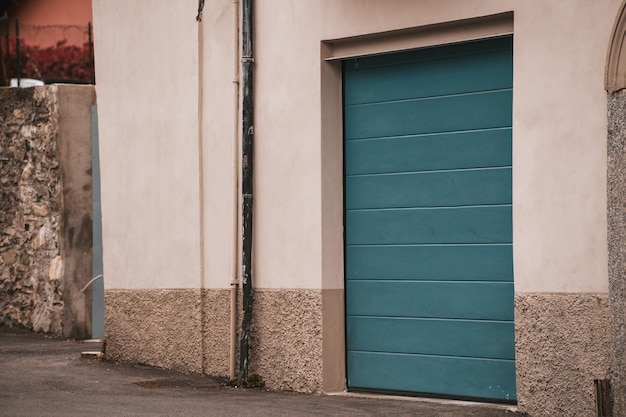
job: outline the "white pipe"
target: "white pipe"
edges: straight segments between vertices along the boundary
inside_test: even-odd
[[[198,173],[199,179],[198,183],[199,201],[199,246],[200,268],[200,296],[201,300],[199,308],[200,318],[201,340],[201,368],[204,373],[206,368],[205,349],[205,334],[206,318],[205,303],[201,301],[205,294],[206,281],[205,272],[205,264],[206,260],[205,251],[205,205],[204,178],[205,174],[204,163],[204,156],[203,117],[204,107],[203,96],[204,92],[203,87],[203,28],[202,13],[203,1],[199,7],[197,22],[197,43],[198,65],[197,69],[198,73],[197,99],[198,143]]]
[[[238,282],[234,280],[231,284],[231,288],[230,292],[231,296],[230,301],[230,358],[229,374],[230,380],[234,380],[236,375],[236,344],[237,324],[236,320],[237,314],[236,315],[237,303],[237,296]]]
[[[83,289],[80,291],[84,293],[89,286],[98,279],[104,278],[102,274],[100,274],[90,280],[83,288]]]
[[[239,0],[232,0],[233,9],[233,20],[234,76],[233,80],[234,104],[234,124],[233,128],[234,134],[232,145],[233,161],[233,182],[232,186],[233,192],[233,237],[232,260],[232,276],[230,295],[230,362],[229,373],[231,381],[235,379],[236,369],[237,317],[237,296],[239,280],[239,244],[240,240],[239,225],[239,214],[240,210],[239,201],[239,188],[240,184],[239,177],[240,170],[239,165],[239,89],[239,23],[240,16],[239,7]]]

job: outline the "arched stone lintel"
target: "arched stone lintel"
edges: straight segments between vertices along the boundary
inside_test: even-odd
[[[611,40],[608,51],[606,68],[605,73],[605,89],[610,93],[626,88],[626,0],[622,4],[618,15],[614,24]]]

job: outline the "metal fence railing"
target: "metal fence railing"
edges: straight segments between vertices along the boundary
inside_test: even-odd
[[[22,86],[32,82],[48,84],[53,83],[72,83],[95,84],[95,79],[92,25],[53,25],[43,26],[22,24],[16,19],[2,19],[0,25],[0,85],[13,85]]]

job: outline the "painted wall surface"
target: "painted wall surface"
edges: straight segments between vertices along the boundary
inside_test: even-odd
[[[238,227],[240,220],[238,209],[240,128],[237,122],[240,111],[237,106],[239,86],[237,79],[240,65],[237,39],[235,30],[238,17],[236,15],[238,4],[230,0],[218,0],[206,4],[202,22],[197,25],[200,35],[199,47],[202,58],[201,70],[202,78],[201,98],[202,108],[202,168],[201,187],[203,202],[203,239],[204,272],[203,276],[205,288],[228,288],[238,269]],[[195,10],[187,10],[187,20],[193,20]]]
[[[458,1],[409,1],[287,1],[269,0],[256,3],[255,236],[254,240],[255,286],[259,288],[343,288],[342,257],[337,255],[329,269],[321,263],[325,244],[341,249],[339,222],[323,223],[323,219],[335,212],[341,213],[341,204],[322,202],[329,185],[322,182],[323,168],[337,171],[330,195],[341,196],[340,144],[322,148],[322,104],[320,44],[325,40],[419,26],[514,11],[514,244],[516,292],[607,292],[606,198],[606,97],[602,78],[609,38],[620,1]],[[224,0],[207,3],[202,25],[194,23],[197,2],[189,0],[174,7],[167,1],[94,1],[94,8],[101,131],[105,267],[108,288],[227,287],[235,271],[238,218],[233,215],[236,201],[237,149],[235,125],[235,65],[232,2]],[[201,84],[201,119],[199,123],[197,89]],[[159,20],[170,22],[165,33]],[[198,141],[198,122],[202,128],[200,148]],[[201,254],[200,229],[204,240]]]
[[[341,65],[324,62],[328,41],[437,24],[511,12],[514,37],[513,159],[513,221],[516,304],[517,374],[520,407],[541,414],[542,400],[531,391],[538,388],[563,415],[573,415],[572,410],[593,410],[592,379],[605,378],[608,371],[607,291],[608,285],[607,224],[607,110],[604,71],[612,27],[621,1],[420,0],[263,0],[255,2],[255,107],[254,286],[257,290],[251,366],[274,388],[318,392],[344,389],[343,162],[341,128]],[[238,268],[239,113],[236,2],[225,0],[206,1],[202,24],[195,21],[197,1],[136,0],[94,0],[94,18],[100,130],[105,288],[107,295],[107,335],[114,357],[217,374],[225,373],[227,290]],[[301,385],[290,380],[290,368],[303,354],[298,340],[307,340],[312,368],[303,373]],[[580,322],[596,325],[593,341],[604,338],[595,350],[579,338]],[[144,351],[146,344],[155,334],[165,334],[166,344],[177,349]],[[559,355],[559,346],[569,344],[580,365]],[[308,317],[304,327],[275,318]],[[196,353],[177,358],[178,348]]]
[[[320,283],[320,250],[324,242],[320,240],[320,183],[322,159],[334,156],[320,153],[320,66],[319,49],[321,40],[338,38],[443,22],[514,10],[514,238],[516,290],[522,292],[607,292],[606,205],[606,111],[603,75],[610,32],[620,2],[577,2],[449,1],[444,6],[438,1],[355,2],[268,2],[258,3],[256,29],[257,98],[256,147],[256,281],[260,287],[318,287]],[[343,285],[341,278],[333,285]]]
[[[192,0],[177,2],[175,7],[169,2],[144,0],[131,2],[106,0],[94,3],[94,26],[98,59],[98,101],[102,190],[104,280],[106,289],[125,288],[200,288],[199,160],[198,150],[198,38],[194,12],[198,2]]]
[[[516,17],[514,76],[514,248],[516,282],[516,292],[604,292],[608,290],[606,228],[606,92],[603,85],[606,54],[614,20],[620,5],[618,1],[591,3],[582,1],[577,4],[528,2]],[[534,25],[538,16],[549,19],[550,24]]]

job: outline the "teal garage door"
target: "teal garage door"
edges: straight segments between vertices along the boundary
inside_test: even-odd
[[[420,393],[427,395],[514,402],[516,398],[514,352],[512,230],[512,37],[506,37],[344,61],[345,210],[347,369],[349,388]]]

